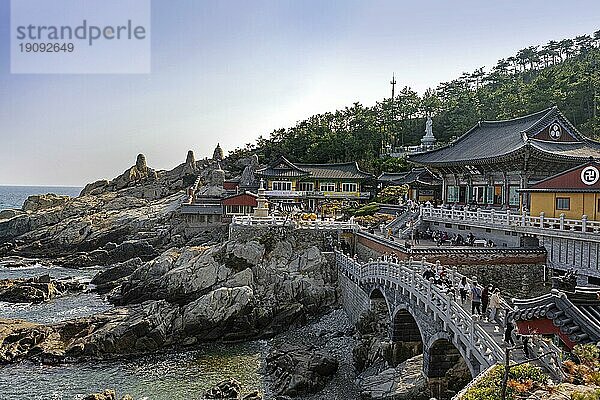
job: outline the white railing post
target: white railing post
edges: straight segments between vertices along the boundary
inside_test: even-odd
[[[506,225],[510,226],[511,224],[511,211],[509,207],[506,211],[506,218],[507,220]]]
[[[560,230],[564,230],[565,214],[563,213],[561,213],[559,217],[559,228]]]
[[[545,213],[542,211],[540,214],[540,229],[544,229],[544,221]]]
[[[476,220],[479,221],[480,221],[481,208],[480,210],[479,206],[476,211]]]
[[[455,205],[453,205],[451,209],[451,220],[454,220],[455,209]]]
[[[427,303],[425,304],[425,308],[426,312],[430,309],[431,299],[431,288],[432,284],[431,280],[427,280]]]
[[[495,220],[495,211],[493,208],[490,212],[491,225],[492,224],[494,224]]]
[[[522,211],[521,220],[521,226],[526,226],[526,211],[524,210]]]
[[[587,232],[587,219],[588,219],[587,215],[583,215],[582,218],[582,232]]]

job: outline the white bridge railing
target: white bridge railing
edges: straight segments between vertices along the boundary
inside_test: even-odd
[[[430,207],[425,206],[421,208],[422,217],[426,219],[433,219],[438,221],[471,222],[492,225],[498,225],[528,228],[536,228],[542,230],[547,230],[564,231],[600,234],[600,222],[596,221],[589,221],[585,215],[579,220],[565,218],[564,214],[557,218],[546,217],[543,212],[538,216],[532,216],[526,213],[520,214],[510,210],[503,211],[479,209],[475,211],[461,210],[454,207],[449,209]]]
[[[348,277],[359,285],[374,283],[382,285],[393,290],[400,291],[402,295],[412,300],[436,321],[442,321],[445,332],[452,332],[453,343],[467,361],[472,355],[479,361],[482,369],[503,361],[506,354],[501,346],[505,334],[502,330],[492,333],[488,333],[481,324],[477,323],[467,311],[456,300],[456,292],[437,285],[423,277],[424,270],[432,265],[423,260],[416,262],[412,260],[396,263],[389,261],[374,261],[363,263],[336,250],[336,262],[338,266]],[[549,352],[551,348],[558,350],[552,345],[540,340],[535,339],[530,342],[533,354],[541,355]],[[541,360],[545,367],[553,372],[560,369],[556,358],[547,357]],[[449,276],[453,289],[464,276],[450,268]],[[513,310],[508,303],[503,302],[503,309],[498,312],[497,319],[504,322],[507,312]],[[470,285],[473,283],[467,278]]]
[[[352,221],[348,221],[308,220],[294,219],[277,216],[264,217],[244,216],[234,216],[232,220],[232,225],[251,226],[287,226],[300,229],[331,230],[337,229],[346,230],[359,230],[361,226]]]

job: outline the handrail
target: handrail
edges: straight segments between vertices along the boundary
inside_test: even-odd
[[[422,304],[426,311],[431,310],[435,320],[442,320],[447,330],[452,331],[453,343],[467,360],[473,354],[484,368],[503,361],[505,355],[501,345],[503,338],[503,331],[493,337],[479,324],[475,322],[470,314],[455,300],[456,296],[454,289],[449,292],[425,279],[422,274],[426,268],[440,265],[427,262],[423,259],[415,262],[412,258],[407,261],[397,262],[391,260],[371,260],[364,264],[335,249],[335,260],[341,271],[353,281],[360,285],[368,283],[382,283],[387,287],[410,292],[417,304]],[[534,354],[540,355],[554,351],[558,354],[558,349],[545,341],[534,338],[531,342]],[[560,368],[555,359],[547,357],[541,360],[545,367],[555,374]],[[451,268],[450,277],[453,289],[464,276],[471,286],[472,280]],[[506,301],[502,301],[502,306],[499,310],[498,318],[504,321],[508,312],[514,310]]]
[[[243,216],[233,216],[231,224],[233,225],[248,226],[288,226],[300,229],[334,229],[357,230],[361,227],[353,221],[327,221],[317,220],[313,221],[309,220],[297,220],[284,217],[274,216],[265,217]]]
[[[550,217],[546,217],[543,211],[539,216],[533,216],[526,213],[519,214],[509,209],[505,211],[489,210],[478,209],[475,211],[470,211],[466,209],[461,210],[454,207],[447,209],[430,206],[421,206],[421,213],[422,217],[438,220],[447,220],[463,222],[473,222],[493,225],[508,226],[541,230],[561,231],[585,233],[589,233],[600,235],[600,221],[590,221],[585,214],[580,220],[572,219],[567,219],[563,213],[558,218]]]

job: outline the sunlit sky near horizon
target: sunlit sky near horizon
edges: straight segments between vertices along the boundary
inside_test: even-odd
[[[81,186],[97,179],[114,177],[133,164],[138,153],[144,153],[151,168],[170,169],[184,161],[188,149],[194,150],[197,158],[210,156],[218,141],[226,152],[279,128],[291,126],[312,114],[339,109],[358,101],[369,106],[390,95],[390,78],[394,71],[399,86],[409,86],[420,92],[482,66],[489,67],[525,47],[600,30],[600,1],[507,0],[503,1],[336,1],[308,0],[298,1],[152,0],[152,73],[143,75],[24,75],[10,74],[10,0],[0,0],[0,184]]]

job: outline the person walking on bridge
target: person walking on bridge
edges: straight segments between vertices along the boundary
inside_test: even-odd
[[[483,317],[487,316],[487,312],[488,306],[490,299],[491,293],[492,295],[493,286],[491,285],[487,285],[489,286],[484,287],[482,291],[481,301],[482,313]]]
[[[495,322],[496,318],[496,314],[499,307],[500,307],[501,301],[500,290],[498,288],[494,289],[494,290],[489,303],[490,314],[489,319],[491,323]]]
[[[477,311],[477,315],[481,316],[481,300],[482,290],[480,286],[478,285],[477,278],[473,277],[471,292],[472,299],[471,312],[473,316]]]
[[[470,287],[466,277],[463,276],[460,282],[459,283],[458,287],[461,300],[461,304],[465,304],[467,296],[470,291]]]

